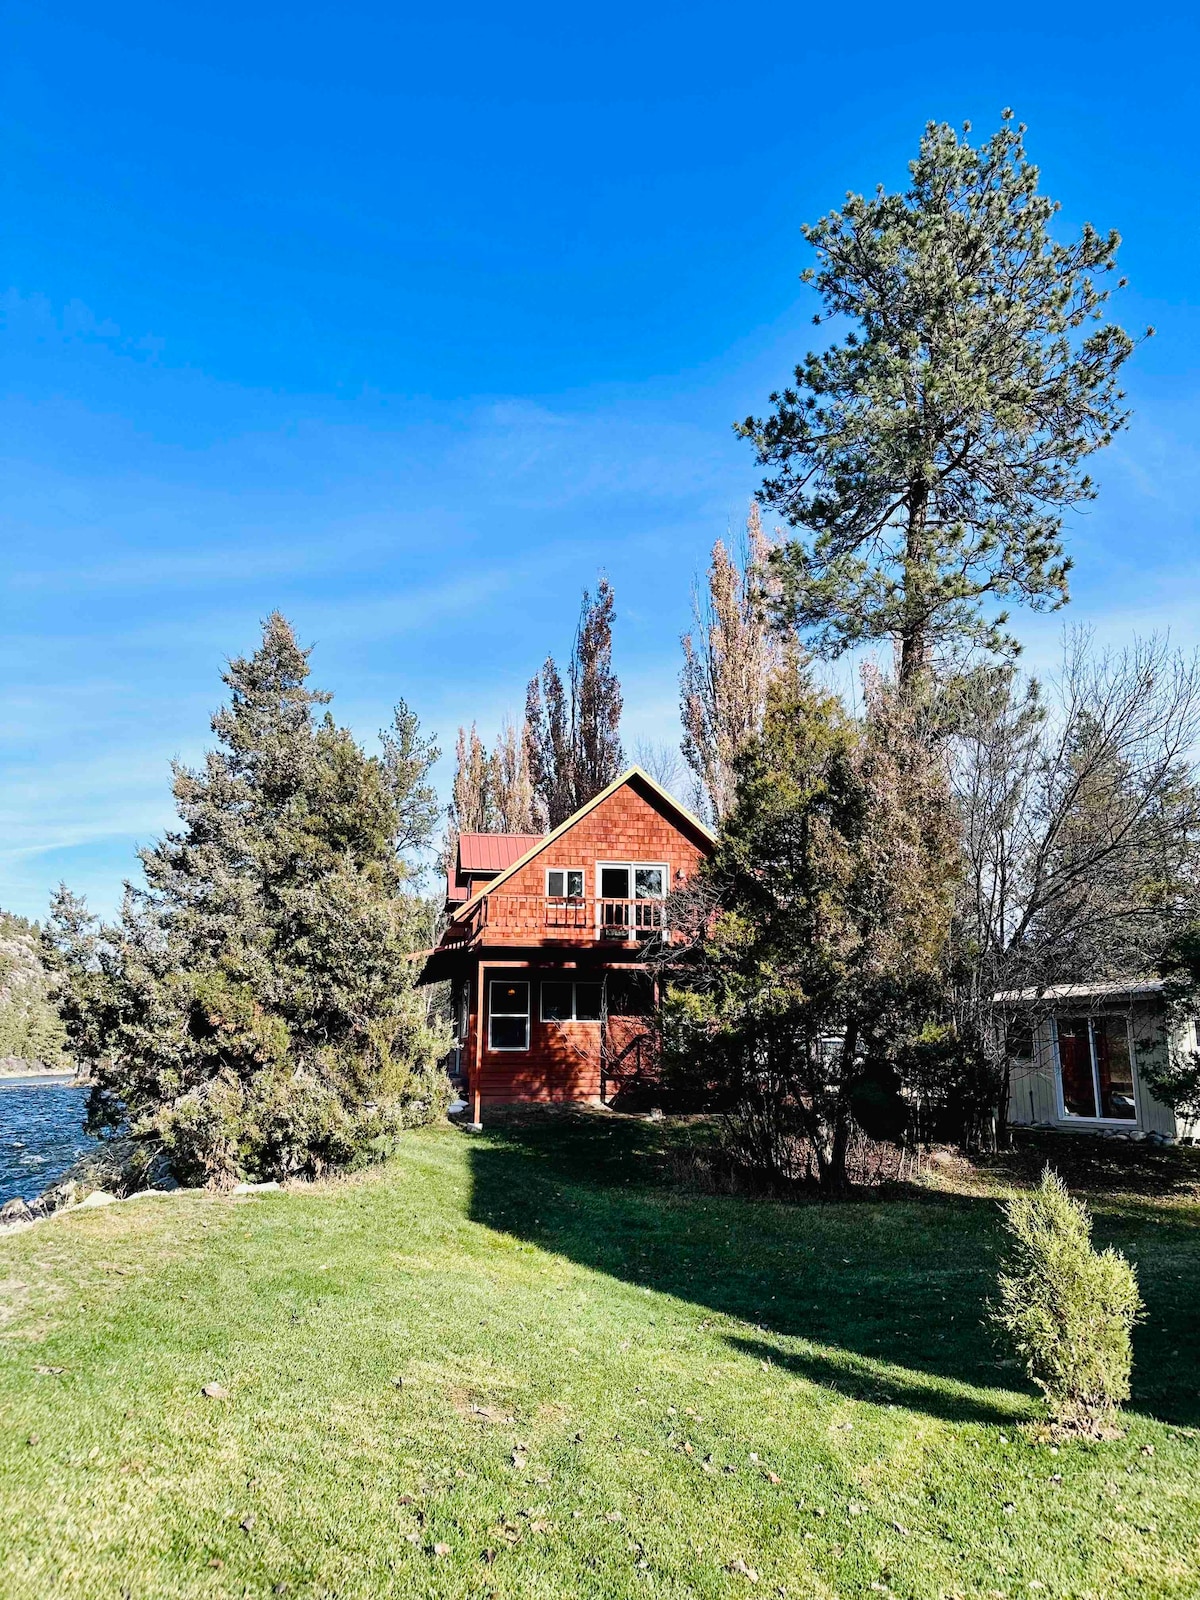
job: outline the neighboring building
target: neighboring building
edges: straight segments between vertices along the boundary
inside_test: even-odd
[[[546,836],[463,834],[447,883],[447,924],[439,944],[426,958],[421,981],[449,980],[457,1036],[450,1068],[471,1103],[476,1122],[482,1106],[519,1102],[610,1100],[617,1087],[647,1075],[653,1035],[647,1022],[658,1006],[657,984],[647,951],[662,938],[664,898],[687,880],[713,848],[713,834],[643,771],[634,766]]]
[[[1168,1051],[1194,1051],[1198,1044],[1195,1020],[1182,1027],[1168,1026],[1160,981],[1070,985],[1000,994],[995,998],[1005,1013],[1005,1044],[1010,1067],[1009,1122],[1165,1141],[1196,1138],[1200,1127],[1177,1118],[1173,1110],[1154,1098],[1142,1081],[1141,1066]]]

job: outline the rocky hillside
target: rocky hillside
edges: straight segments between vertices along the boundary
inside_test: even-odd
[[[37,926],[13,914],[0,911],[0,1073],[10,1073],[38,1066],[66,1071],[72,1064],[65,1055],[65,1041],[61,1022],[48,997],[48,978],[39,955]]]

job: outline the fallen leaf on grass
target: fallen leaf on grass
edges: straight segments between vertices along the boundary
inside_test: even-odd
[[[255,1525],[256,1521],[256,1515],[252,1512],[246,1515],[241,1521],[239,1525],[244,1532],[249,1533]]]
[[[781,1476],[773,1471],[768,1470],[765,1475],[768,1482],[773,1485],[779,1485],[782,1481]]]
[[[623,1514],[620,1510],[614,1509],[604,1513],[604,1519],[613,1524],[623,1521]]]
[[[759,1579],[759,1574],[757,1570],[747,1564],[742,1558],[738,1557],[728,1562],[725,1569],[731,1573],[745,1577],[752,1583],[757,1583]]]
[[[895,1531],[903,1537],[909,1537],[909,1531],[904,1525],[897,1521],[893,1521],[891,1525]]]
[[[511,1463],[514,1469],[521,1470],[527,1466],[527,1456],[518,1450],[514,1449],[511,1454]]]
[[[62,1366],[56,1366],[39,1364],[34,1367],[35,1374],[40,1375],[62,1375],[67,1369]]]
[[[447,1555],[451,1553],[451,1547],[448,1543],[442,1542],[437,1542],[432,1548],[432,1553],[439,1557]]]
[[[29,1434],[27,1442],[29,1446],[37,1446],[40,1442],[40,1436],[35,1432]]]
[[[201,1393],[208,1398],[220,1400],[229,1399],[229,1391],[220,1384],[215,1382],[210,1382],[202,1387]]]

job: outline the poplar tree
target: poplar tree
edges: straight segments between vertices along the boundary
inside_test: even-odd
[[[1026,159],[1023,126],[1006,109],[999,130],[978,149],[946,124],[927,124],[905,193],[850,194],[843,207],[803,230],[818,259],[801,277],[815,286],[823,308],[813,320],[849,327],[842,338],[796,365],[793,384],[771,395],[772,413],[737,425],[770,472],[759,495],[798,532],[777,558],[779,617],[824,658],[882,639],[896,642],[900,684],[907,692],[927,668],[972,648],[1015,654],[1004,607],[1010,601],[1048,610],[1067,601],[1069,564],[1062,538],[1064,513],[1095,496],[1083,463],[1127,422],[1117,374],[1134,346],[1124,330],[1104,319],[1120,236],[1085,225],[1073,241],[1060,244],[1050,230],[1060,205],[1040,192],[1038,169]]]
[[[619,729],[623,705],[621,688],[611,663],[615,599],[610,583],[601,578],[594,599],[585,589],[566,684],[553,658],[548,656],[540,674],[529,682],[526,701],[525,738],[529,769],[540,817],[553,829],[618,776],[624,759]]]
[[[534,833],[538,831],[535,797],[528,756],[528,739],[525,727],[518,729],[509,718],[505,720],[489,754],[473,723],[469,731],[460,725],[457,736],[455,774],[441,857],[442,870],[452,870],[460,834],[468,832]]]
[[[682,752],[696,779],[697,808],[718,824],[733,804],[737,779],[735,764],[739,754],[762,727],[769,684],[785,663],[786,651],[780,634],[771,627],[765,610],[772,583],[768,562],[772,546],[763,529],[757,504],[751,504],[740,550],[732,554],[720,539],[713,546],[705,591],[693,589],[693,630],[681,638],[685,661],[680,675]]]

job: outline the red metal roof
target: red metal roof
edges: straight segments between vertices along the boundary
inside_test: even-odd
[[[465,833],[460,835],[458,843],[458,876],[503,871],[539,842],[543,835],[498,833]]]

